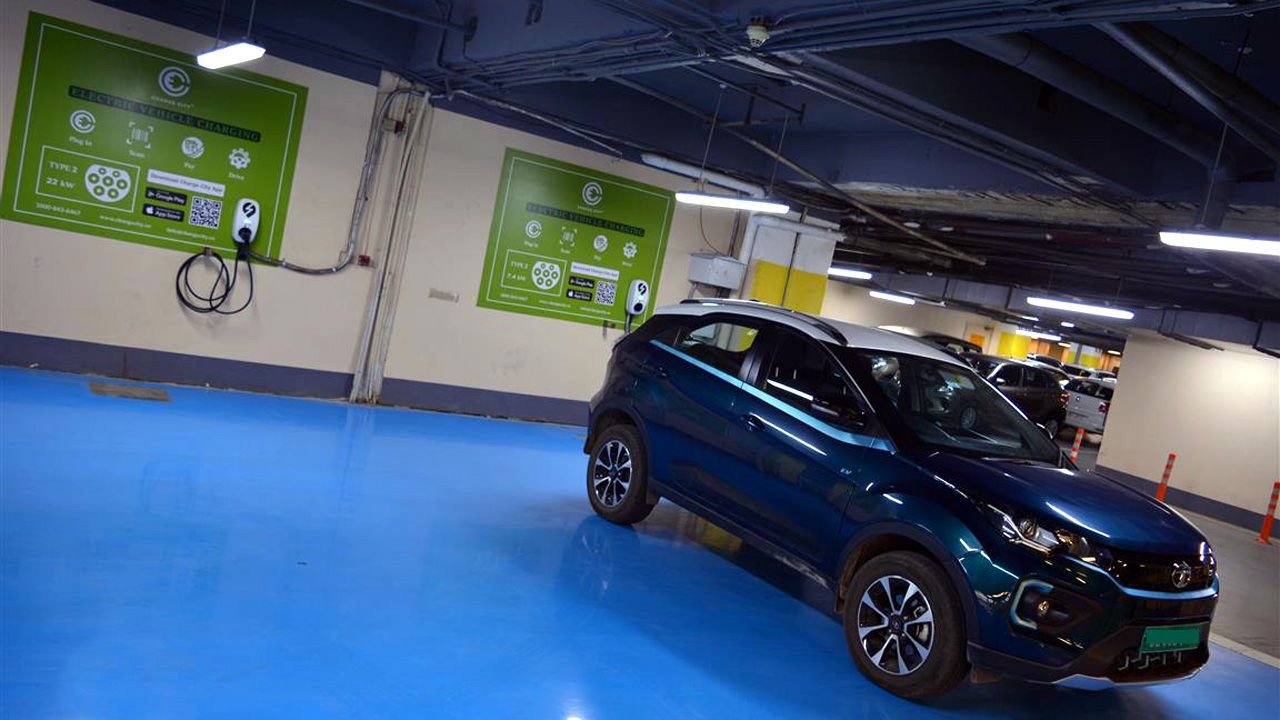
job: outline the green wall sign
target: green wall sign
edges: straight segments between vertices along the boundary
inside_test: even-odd
[[[257,250],[278,258],[307,94],[306,88],[241,70],[206,71],[195,64],[193,56],[31,12],[29,20],[0,203],[1,218],[193,252],[207,246],[233,253],[230,227],[236,199],[257,199],[263,208]]]
[[[655,298],[673,212],[674,196],[668,190],[508,148],[505,153],[479,295],[478,306],[594,324],[604,321],[624,323],[626,295],[631,282],[640,278],[649,284]]]

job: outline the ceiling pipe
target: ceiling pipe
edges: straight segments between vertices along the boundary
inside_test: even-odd
[[[705,182],[724,188],[740,192],[752,197],[761,198],[765,197],[765,191],[762,186],[743,181],[719,172],[704,169],[694,165],[675,160],[653,153],[643,153],[640,158],[644,164],[676,174],[691,178],[699,182]]]
[[[955,42],[1020,70],[1068,93],[1143,131],[1210,168],[1217,162],[1217,137],[1140,95],[1113,79],[1063,54],[1026,34],[960,38]]]
[[[1180,66],[1174,65],[1166,55],[1126,26],[1104,23],[1095,26],[1168,80],[1273,160],[1280,164],[1280,145],[1255,128],[1250,120],[1236,111],[1183,70]]]
[[[1233,153],[1220,145],[1217,137],[1149,100],[1113,79],[1073,59],[1026,34],[1012,34],[962,38],[955,40],[961,45],[1018,69],[1070,94],[1123,121],[1181,152],[1207,168],[1212,189],[1201,211],[1202,224],[1208,227],[1219,227],[1224,219],[1239,173]]]
[[[1230,105],[1251,118],[1265,128],[1280,130],[1280,105],[1263,95],[1248,83],[1242,80],[1170,36],[1147,24],[1134,24],[1128,26],[1131,30],[1167,56],[1171,62],[1186,71],[1189,75]]]

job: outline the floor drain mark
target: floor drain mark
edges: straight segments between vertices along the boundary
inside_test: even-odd
[[[89,386],[93,393],[101,396],[166,402],[170,402],[170,397],[166,389],[92,381]]]

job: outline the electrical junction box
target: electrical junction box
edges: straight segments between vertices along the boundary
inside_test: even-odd
[[[696,283],[736,291],[740,289],[745,277],[746,265],[733,257],[709,252],[698,252],[691,255],[689,270],[689,281]]]

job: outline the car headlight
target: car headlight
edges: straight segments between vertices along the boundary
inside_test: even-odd
[[[1035,515],[1027,513],[1010,514],[994,506],[987,505],[988,513],[1006,539],[1013,543],[1023,545],[1046,555],[1055,554],[1065,554],[1106,570],[1112,565],[1113,557],[1107,549],[1092,543],[1082,535],[1065,529],[1045,526]]]

